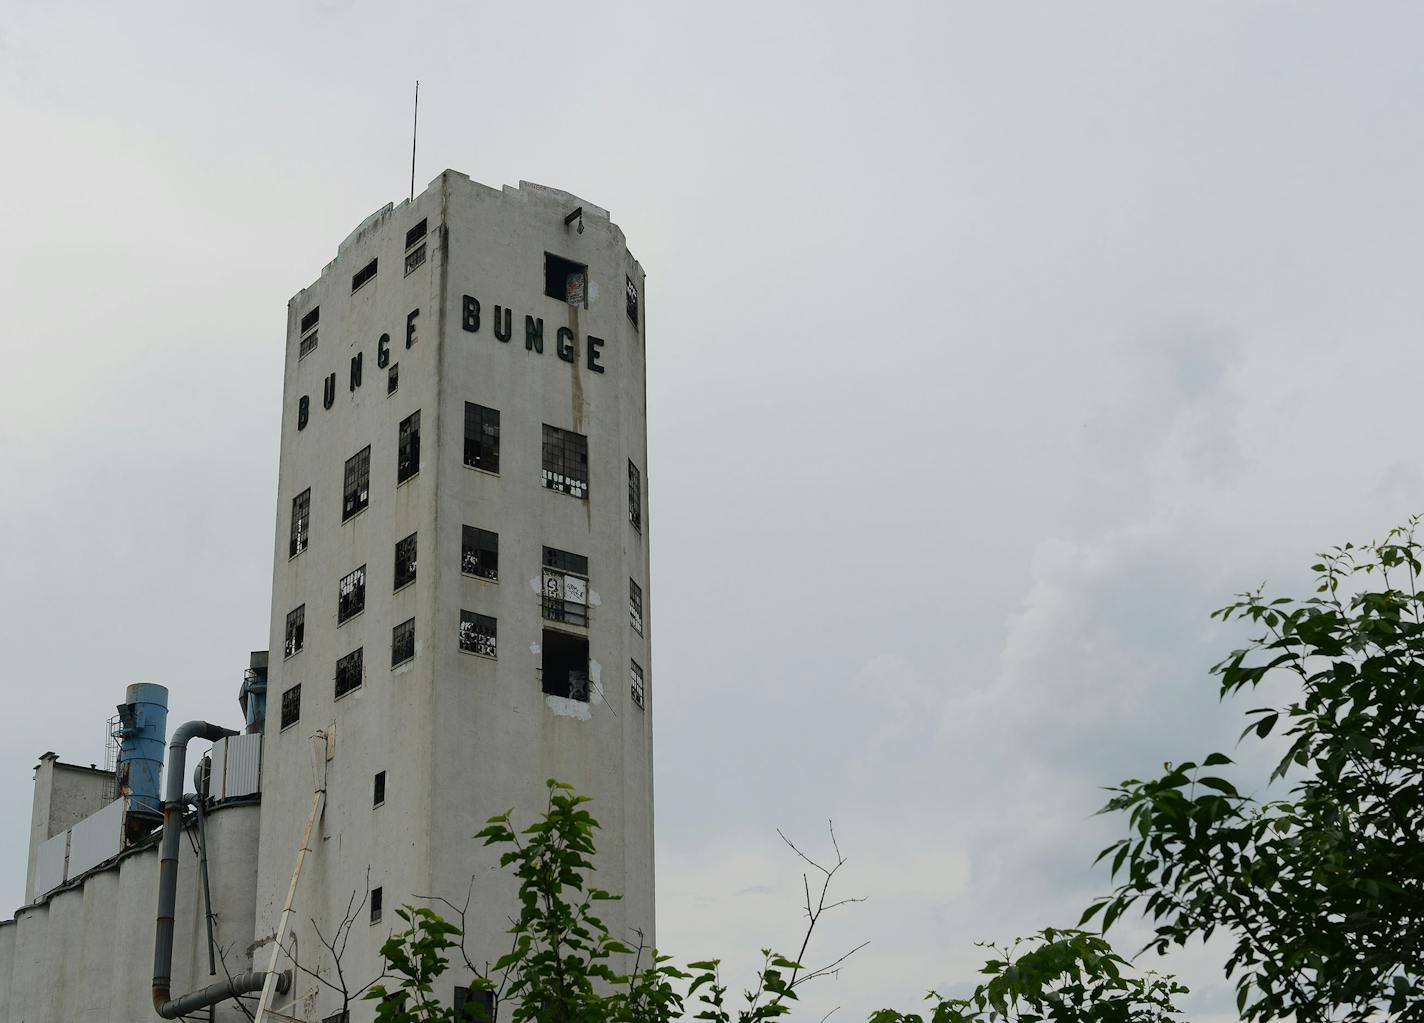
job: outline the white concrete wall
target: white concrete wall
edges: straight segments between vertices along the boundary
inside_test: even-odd
[[[156,844],[133,853],[35,905],[22,908],[13,920],[0,923],[0,1023],[138,1023],[156,1018],[151,997],[152,960],[157,901],[158,851]],[[210,875],[216,926],[216,943],[233,974],[249,968],[255,887],[258,808],[250,804],[218,808],[209,819]],[[196,857],[186,837],[180,848],[179,886],[175,927],[174,995],[214,982],[207,972],[206,939]],[[219,1007],[216,1019],[229,1023],[246,1019],[234,1005]]]
[[[115,777],[113,773],[83,766],[60,763],[54,753],[48,752],[42,755],[35,771],[25,898],[27,903],[34,899],[35,865],[37,851],[40,844],[97,812],[115,798]]]

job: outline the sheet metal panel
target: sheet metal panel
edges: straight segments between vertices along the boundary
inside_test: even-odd
[[[70,835],[69,831],[64,831],[40,844],[38,848],[35,869],[34,897],[37,899],[65,882],[66,860]]]
[[[257,733],[235,735],[223,740],[225,747],[225,766],[221,791],[224,799],[256,794],[260,791],[261,735]],[[216,756],[214,762],[214,774],[216,777]]]
[[[209,753],[210,759],[209,795],[214,798],[222,798],[226,764],[227,742],[226,738],[214,742]]]
[[[71,833],[67,878],[72,879],[117,855],[122,850],[123,820],[126,800],[121,798],[109,804],[103,809],[73,827]]]

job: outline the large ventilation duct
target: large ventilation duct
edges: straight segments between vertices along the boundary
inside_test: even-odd
[[[135,814],[155,820],[161,816],[160,794],[168,702],[168,690],[165,686],[149,683],[136,683],[127,687],[125,703],[117,707],[120,724],[113,734],[121,741],[116,763],[117,797],[125,800],[124,812],[126,816]]]
[[[236,996],[256,992],[263,988],[266,974],[258,972],[248,972],[177,998],[171,998],[173,941],[180,843],[183,826],[184,788],[187,744],[193,737],[214,741],[239,733],[202,721],[190,721],[176,729],[169,744],[167,770],[163,801],[163,825],[160,858],[160,872],[154,956],[153,1003],[158,1015],[166,1019],[174,1019]],[[276,990],[285,992],[291,982],[286,973],[276,976]]]

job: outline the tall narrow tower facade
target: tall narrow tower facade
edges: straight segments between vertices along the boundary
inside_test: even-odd
[[[288,889],[315,789],[324,788],[323,807],[298,886],[293,925],[298,957],[315,969],[330,961],[308,920],[329,937],[355,897],[360,910],[342,967],[349,979],[379,973],[379,945],[400,922],[394,909],[426,895],[470,902],[468,948],[475,961],[494,960],[504,951],[514,888],[473,836],[488,817],[512,807],[527,820],[544,806],[546,778],[565,780],[590,796],[600,823],[599,885],[625,896],[604,917],[616,931],[653,938],[653,892],[651,603],[649,586],[643,273],[607,212],[568,194],[529,183],[494,190],[448,170],[411,202],[379,210],[342,243],[335,259],[289,304],[264,751],[256,938],[269,940]],[[340,1008],[333,991],[298,973],[293,996],[304,1018],[322,1018]]]

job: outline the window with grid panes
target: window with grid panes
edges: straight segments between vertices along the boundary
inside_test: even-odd
[[[547,620],[582,626],[588,625],[588,562],[586,557],[548,547],[543,547],[542,615]]]
[[[641,479],[640,469],[629,459],[628,466],[628,511],[630,524],[637,530],[641,532],[642,520]]]
[[[282,693],[281,702],[281,716],[280,727],[284,729],[297,722],[300,718],[301,700],[301,685],[297,684],[288,688]]]
[[[363,648],[358,648],[337,661],[335,679],[335,696],[338,698],[361,686],[363,681]]]
[[[290,534],[289,556],[294,557],[306,549],[309,543],[310,505],[311,490],[307,488],[293,498]]]
[[[589,489],[587,439],[584,435],[543,424],[542,453],[542,478],[544,487],[581,499],[587,499]]]
[[[494,581],[498,580],[498,535],[494,532],[464,524],[462,531],[461,569],[463,573]]]
[[[413,658],[415,653],[415,621],[413,618],[393,628],[391,666],[395,667]]]
[[[633,702],[638,708],[643,708],[645,704],[645,681],[642,667],[634,660],[630,660],[630,694]]]
[[[302,649],[304,644],[304,604],[289,613],[286,619],[286,627],[284,647],[284,653],[285,657],[291,657]]]
[[[641,588],[636,582],[630,578],[629,583],[629,593],[630,623],[633,629],[640,635],[644,633],[643,603],[643,596]]]
[[[369,502],[369,475],[370,447],[369,445],[346,461],[344,471],[342,520],[345,521],[366,508]]]
[[[420,414],[418,410],[399,424],[398,449],[397,484],[403,483],[418,473],[420,466]]]
[[[340,580],[338,588],[338,626],[364,610],[365,602],[365,594],[366,567],[364,564]]]
[[[493,658],[497,656],[497,623],[495,618],[462,609],[460,613],[459,646],[461,651]]]
[[[500,423],[500,414],[498,410],[472,403],[465,402],[464,465],[495,473],[499,473]]]
[[[395,590],[399,590],[416,579],[417,567],[417,534],[413,533],[396,544],[395,548],[393,577]]]

